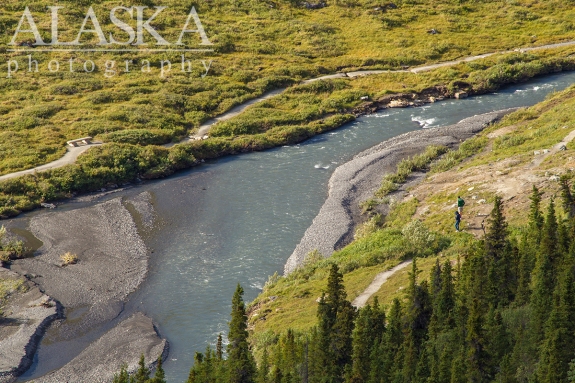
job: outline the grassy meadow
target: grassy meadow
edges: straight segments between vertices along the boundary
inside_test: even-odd
[[[0,7],[0,140],[0,174],[26,169],[63,156],[65,140],[91,135],[103,141],[145,145],[167,143],[179,139],[199,126],[202,122],[268,90],[295,84],[302,79],[338,71],[366,68],[392,69],[522,46],[529,46],[572,39],[575,35],[574,10],[564,1],[532,2],[495,1],[481,3],[445,1],[398,1],[396,9],[373,1],[345,1],[329,2],[327,7],[314,10],[306,9],[291,1],[153,1],[127,2],[134,5],[168,7],[151,23],[167,41],[176,42],[192,4],[196,7],[203,25],[215,51],[211,53],[194,53],[187,57],[192,63],[192,73],[181,73],[179,53],[30,53],[39,64],[39,73],[28,73],[28,53],[16,53],[6,51],[25,7],[21,2],[7,0]],[[406,88],[417,89],[420,83],[438,85],[454,74],[448,72],[422,80],[417,76],[394,76],[378,81],[363,80],[346,91],[340,85],[326,110],[304,110],[299,116],[285,115],[282,120],[296,124],[354,103],[367,86],[372,93],[401,91]],[[118,40],[126,40],[126,35],[111,26],[109,10],[122,3],[116,1],[59,2],[59,41],[72,41],[75,37],[89,5],[93,6],[105,34],[113,32]],[[50,20],[46,0],[27,3],[45,41],[50,41]],[[82,38],[83,48],[96,48],[97,39],[94,33],[85,33]],[[21,70],[7,79],[9,60],[18,60]],[[173,64],[172,71],[160,78],[161,60],[170,60]],[[187,48],[201,47],[195,33],[184,39]],[[90,59],[97,65],[94,73],[83,73],[83,64]],[[60,62],[60,70],[52,74],[46,67],[51,59]],[[104,66],[106,61],[115,61],[114,76],[108,77]],[[142,60],[150,60],[151,73],[141,73]],[[16,40],[20,42],[33,39],[32,34],[21,33]],[[124,60],[134,61],[129,73],[124,73]],[[201,60],[212,63],[207,76]],[[426,33],[433,28],[441,33],[434,35]],[[69,69],[69,60],[73,60],[73,74]],[[148,35],[149,48],[154,40]],[[227,132],[242,131],[241,127]]]
[[[380,4],[374,1],[331,1],[322,9],[308,9],[296,1],[128,1],[59,2],[58,41],[68,42],[75,39],[88,9],[91,5],[106,37],[112,33],[119,42],[130,37],[112,24],[109,11],[117,5],[146,7],[144,17],[152,17],[155,5],[167,7],[150,23],[170,44],[177,41],[192,5],[196,8],[212,46],[202,46],[196,33],[187,34],[180,49],[213,48],[213,52],[185,53],[191,72],[181,72],[181,53],[152,51],[148,48],[161,48],[145,30],[145,46],[128,46],[137,52],[40,52],[38,48],[9,45],[27,4],[45,43],[51,41],[50,2],[41,0],[28,3],[6,0],[0,7],[0,175],[34,167],[63,156],[67,140],[90,135],[106,143],[103,147],[90,149],[74,166],[0,183],[0,217],[9,217],[48,201],[142,178],[157,178],[194,165],[201,159],[265,148],[300,141],[351,120],[364,95],[374,101],[391,93],[416,93],[435,86],[447,95],[463,89],[475,94],[494,90],[504,84],[521,81],[537,75],[575,68],[575,48],[501,55],[420,74],[395,73],[298,85],[302,79],[343,71],[362,69],[396,69],[483,53],[569,40],[575,38],[574,9],[565,1],[529,2],[500,1],[472,2],[420,0]],[[197,130],[201,123],[269,90],[290,86],[288,91],[249,109],[246,113],[213,127],[210,139],[169,149],[156,146],[176,141]],[[83,33],[80,48],[97,49],[99,40],[95,33]],[[16,44],[34,40],[32,33],[20,33],[15,39]],[[30,59],[38,62],[39,72],[28,72]],[[121,11],[117,15],[128,24],[136,23]],[[49,62],[58,62],[58,71],[49,71]],[[83,67],[90,68],[94,62],[94,72],[86,73]],[[14,73],[15,61],[21,70]],[[114,44],[109,49],[126,48]],[[13,48],[27,52],[10,52]],[[434,28],[438,34],[427,33]],[[165,68],[170,60],[171,70]]]

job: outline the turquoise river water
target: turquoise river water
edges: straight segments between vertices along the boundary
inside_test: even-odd
[[[185,382],[196,351],[203,351],[208,344],[214,344],[217,334],[226,332],[233,292],[238,282],[244,287],[247,302],[255,298],[270,275],[277,271],[281,274],[285,262],[322,206],[327,194],[327,183],[334,169],[359,152],[389,138],[408,131],[451,124],[470,116],[504,108],[532,105],[542,100],[551,92],[562,89],[575,82],[575,73],[562,73],[505,88],[496,93],[460,100],[449,100],[414,108],[382,110],[300,144],[261,152],[225,157],[164,180],[143,184],[125,193],[134,194],[147,190],[153,195],[160,225],[145,241],[153,251],[150,271],[144,283],[127,304],[127,311],[139,310],[151,317],[157,325],[159,333],[170,342],[170,352],[165,367],[168,383]],[[34,378],[46,372],[44,361],[49,348],[41,344],[35,364],[22,379]]]

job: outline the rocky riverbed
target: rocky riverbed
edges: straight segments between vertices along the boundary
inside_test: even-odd
[[[9,272],[13,278],[24,277],[33,288],[10,305],[11,316],[4,318],[13,322],[10,333],[2,325],[0,355],[10,355],[0,367],[3,381],[8,382],[29,368],[38,342],[43,339],[41,355],[51,355],[52,371],[35,381],[42,382],[81,381],[91,382],[110,381],[123,362],[135,371],[140,354],[145,354],[148,365],[153,365],[160,355],[167,353],[167,342],[161,338],[151,320],[140,313],[124,313],[124,303],[145,279],[148,270],[149,252],[138,232],[152,226],[154,215],[148,192],[127,199],[116,198],[87,207],[38,215],[31,219],[29,229],[43,244],[33,257],[14,261]],[[60,256],[68,252],[77,256],[77,263],[65,264]]]

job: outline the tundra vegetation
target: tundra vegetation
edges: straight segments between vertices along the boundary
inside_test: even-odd
[[[0,262],[8,262],[12,259],[17,258],[23,256],[26,250],[23,241],[14,239],[13,237],[9,236],[5,227],[0,225]]]
[[[119,32],[111,20],[110,10],[121,5],[141,8],[146,20],[154,15],[156,6],[166,6],[149,24],[170,43],[177,42],[193,4],[212,46],[201,45],[199,34],[187,33],[182,48],[211,48],[215,51],[190,53],[191,73],[181,72],[181,53],[147,51],[86,53],[46,52],[30,47],[36,36],[19,32],[15,42],[28,52],[12,52],[7,49],[25,9],[21,2],[6,0],[2,5],[0,48],[0,73],[7,74],[12,60],[19,63],[19,72],[0,77],[0,175],[30,168],[62,157],[67,140],[90,135],[106,143],[102,147],[89,149],[75,165],[0,183],[0,217],[10,217],[45,202],[142,178],[163,177],[203,159],[297,142],[341,125],[353,119],[365,95],[374,101],[393,93],[421,93],[432,88],[446,97],[462,90],[472,94],[493,91],[505,84],[522,81],[534,76],[575,68],[574,48],[567,47],[546,51],[507,54],[418,74],[398,72],[353,79],[340,79],[300,85],[301,80],[326,74],[363,69],[397,69],[495,51],[568,40],[575,36],[574,11],[570,3],[558,0],[525,4],[511,1],[466,2],[419,0],[380,4],[371,0],[321,2],[275,1],[148,1],[123,4],[116,2],[63,2],[59,10],[58,39],[63,42],[73,42],[91,5],[105,37]],[[201,123],[265,92],[289,86],[288,91],[212,128],[210,139],[167,149],[156,145],[174,142],[197,130]],[[45,43],[52,40],[48,0],[29,3],[29,10]],[[82,48],[100,48],[101,37],[96,33],[82,33]],[[39,72],[28,72],[30,60],[38,61]],[[50,72],[47,65],[54,60],[61,64],[58,71]],[[93,60],[94,73],[84,73],[84,65]],[[160,77],[161,69],[170,60],[172,68]],[[156,41],[146,32],[145,39],[151,48]],[[105,62],[115,62],[113,77]],[[151,73],[140,70],[149,60]],[[124,62],[131,61],[129,73],[124,70]],[[125,23],[134,22],[123,13]],[[115,37],[127,41],[127,34]]]
[[[65,266],[72,264],[76,264],[78,261],[78,257],[77,255],[70,252],[66,252],[60,256],[61,262],[62,260],[62,265]]]

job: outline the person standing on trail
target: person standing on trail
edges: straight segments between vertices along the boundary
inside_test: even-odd
[[[458,195],[457,202],[458,212],[460,216],[462,214],[463,206],[465,205],[465,201],[459,196]]]
[[[461,213],[460,215],[459,211],[455,211],[455,227],[457,232],[460,232],[459,227],[461,219]]]

